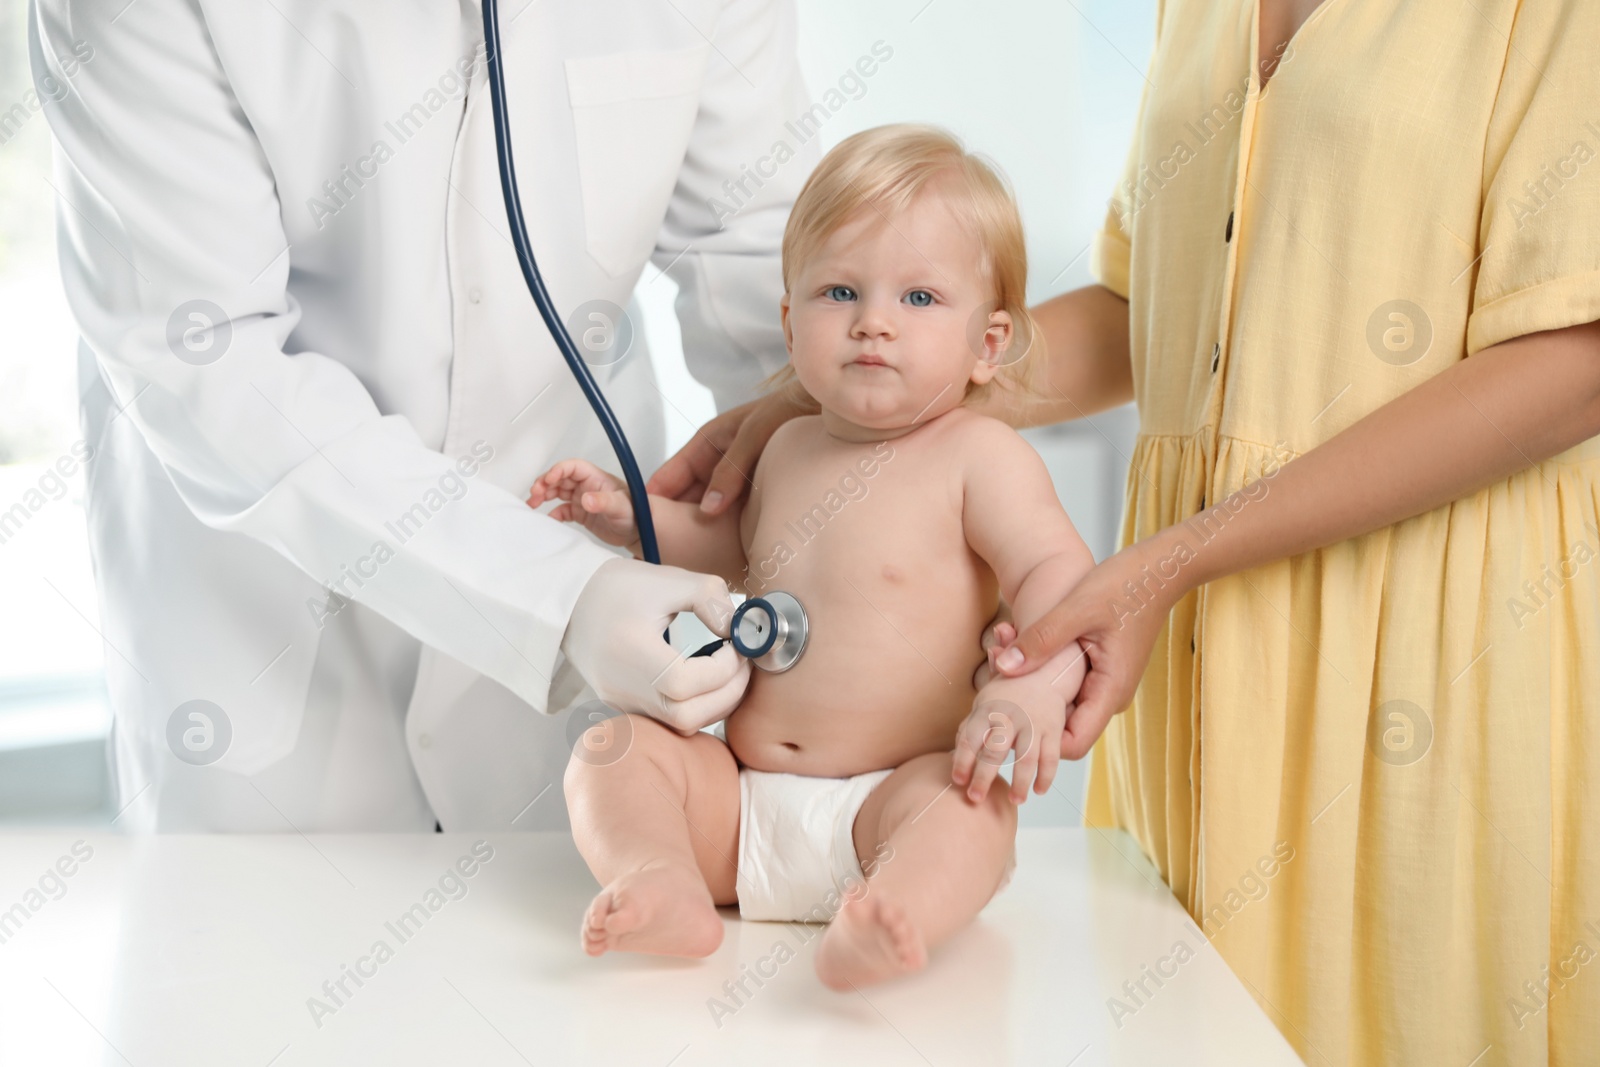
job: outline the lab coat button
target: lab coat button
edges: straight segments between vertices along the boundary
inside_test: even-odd
[[[475,287],[469,290],[468,297],[470,303],[476,305],[482,303],[482,294],[481,289]]]
[[[426,733],[418,734],[417,741],[418,747],[424,749],[431,749],[433,741],[430,734]]]

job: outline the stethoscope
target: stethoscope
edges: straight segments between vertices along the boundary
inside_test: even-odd
[[[624,433],[555,308],[540,274],[528,237],[516,181],[509,130],[508,112],[501,65],[496,0],[482,0],[487,75],[496,141],[499,174],[513,244],[523,277],[547,328],[605,432],[621,466],[632,503],[645,561],[661,563],[652,516],[643,478]],[[808,620],[800,601],[789,593],[777,591],[743,600],[730,619],[730,640],[736,651],[761,669],[776,673],[789,669],[799,659],[807,644]],[[697,650],[692,656],[710,655],[725,643],[720,639]]]

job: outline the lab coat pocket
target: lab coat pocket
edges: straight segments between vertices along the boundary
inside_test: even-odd
[[[574,123],[588,253],[614,278],[640,267],[653,248],[675,185],[694,122],[710,46],[703,44],[679,50],[630,52],[566,59],[565,67]]]

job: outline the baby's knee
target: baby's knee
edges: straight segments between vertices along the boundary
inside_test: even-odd
[[[628,713],[614,715],[590,726],[576,738],[564,775],[563,784],[569,790],[598,771],[617,765],[625,765],[631,760],[657,757],[670,739],[678,736],[661,724],[645,715]]]
[[[952,787],[953,752],[931,754],[917,758],[926,762],[921,772],[929,777],[928,786],[941,794],[947,790],[957,803],[975,816],[993,824],[999,829],[1009,832],[1014,831],[1017,821],[1017,806],[1011,797],[1008,782],[1001,776],[996,777],[982,800],[974,802],[967,799],[965,792]]]
[[[1005,831],[1015,833],[1018,817],[1017,804],[1013,801],[1008,783],[1002,778],[997,776],[980,805]]]

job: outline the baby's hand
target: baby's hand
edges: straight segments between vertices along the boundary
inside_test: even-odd
[[[551,517],[560,521],[579,522],[606,543],[626,548],[638,539],[631,499],[624,482],[582,459],[568,459],[557,464],[533,483],[527,502],[530,507],[537,507],[549,500],[560,498],[564,503],[550,512]]]
[[[1009,751],[1016,753],[1010,792],[1014,804],[1025,803],[1030,790],[1041,795],[1051,787],[1060,760],[1060,740],[1068,712],[1067,701],[1060,687],[1052,687],[1045,670],[1013,678],[996,676],[978,692],[972,711],[959,729],[953,757],[952,780],[957,787],[965,787],[969,800],[980,802],[986,795]]]

